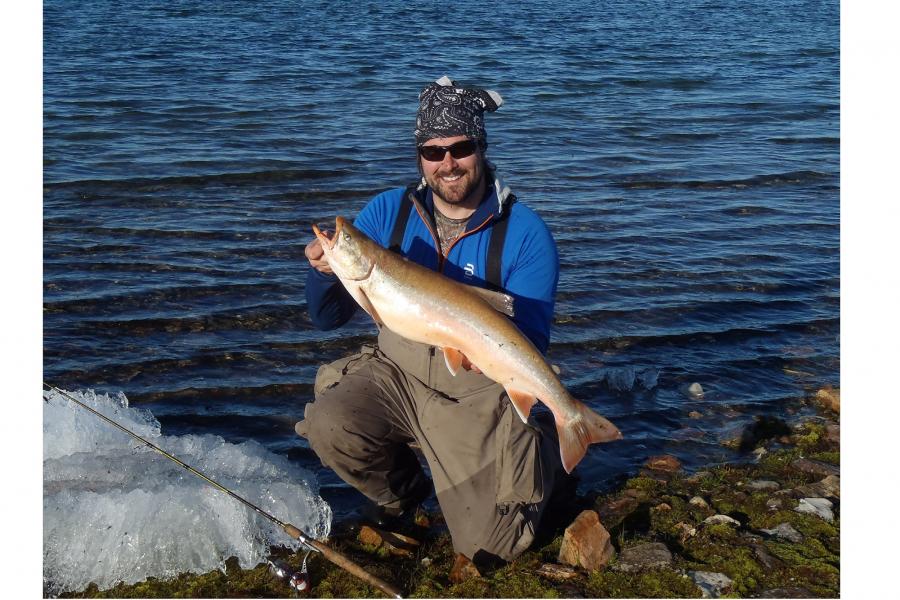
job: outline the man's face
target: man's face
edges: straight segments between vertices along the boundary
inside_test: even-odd
[[[420,155],[419,159],[423,175],[427,183],[438,196],[449,204],[459,204],[464,202],[477,188],[483,177],[483,158],[476,141],[476,149],[471,155],[461,158],[454,158],[450,151],[445,152],[441,161],[430,161]],[[422,146],[438,146],[449,147],[456,143],[470,139],[463,135],[445,138],[436,138],[426,141]]]

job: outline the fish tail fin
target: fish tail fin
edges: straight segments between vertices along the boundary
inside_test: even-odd
[[[578,416],[565,425],[560,425],[557,419],[557,426],[562,464],[567,473],[571,472],[584,456],[590,444],[617,440],[623,437],[619,429],[608,420],[595,412],[582,403],[576,401],[579,411]]]

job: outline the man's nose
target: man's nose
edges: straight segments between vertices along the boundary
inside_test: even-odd
[[[446,151],[443,158],[442,163],[442,167],[452,168],[456,166],[456,161],[453,157],[451,151]]]

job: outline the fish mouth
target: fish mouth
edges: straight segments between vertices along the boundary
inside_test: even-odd
[[[324,231],[320,230],[317,224],[312,225],[313,232],[325,248],[329,250],[333,249],[338,237],[338,235],[342,229],[345,221],[342,217],[338,216],[336,219],[335,228],[335,232]]]

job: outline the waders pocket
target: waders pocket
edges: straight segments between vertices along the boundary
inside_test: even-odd
[[[506,401],[506,408],[498,424],[496,443],[496,479],[497,483],[496,494],[497,506],[515,504],[533,504],[541,502],[544,495],[544,482],[540,451],[541,441],[540,430],[521,421],[509,403]]]

